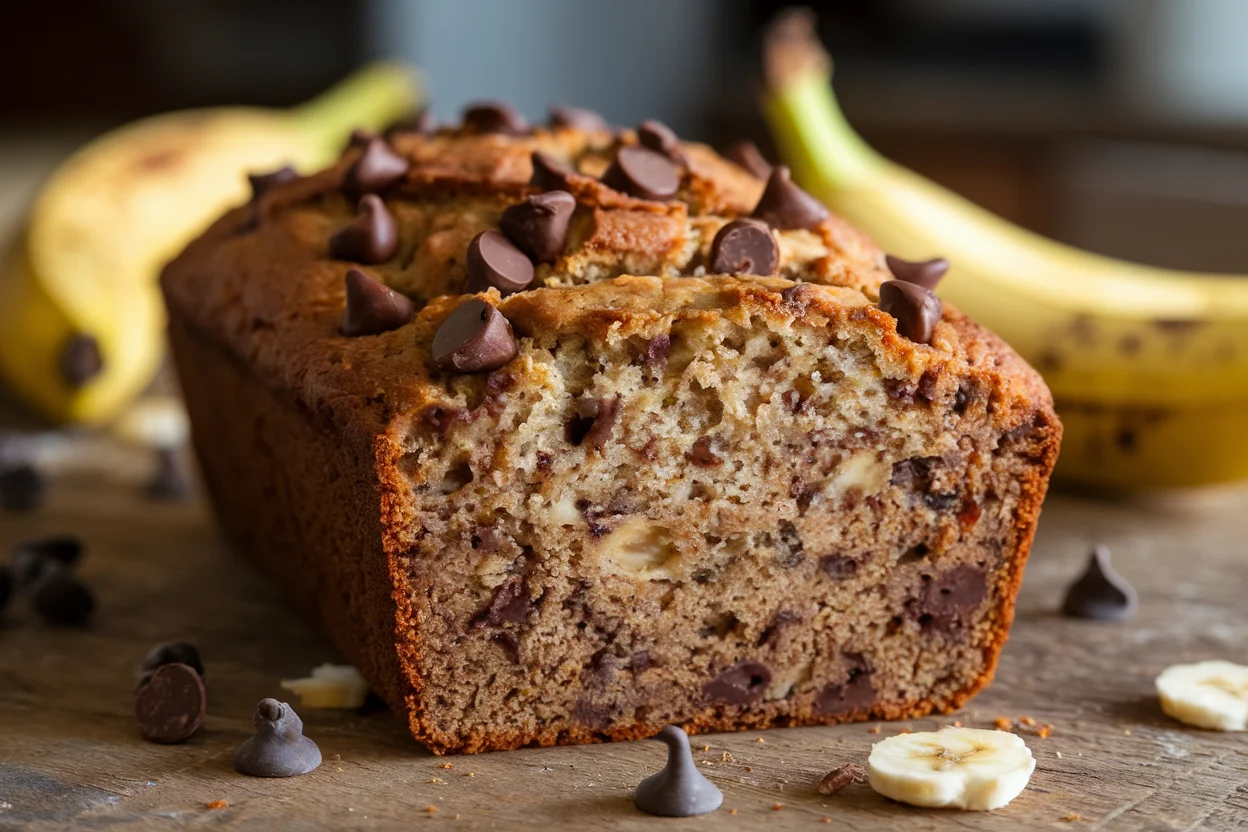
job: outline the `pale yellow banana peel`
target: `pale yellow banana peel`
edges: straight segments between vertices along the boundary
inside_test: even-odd
[[[249,198],[246,175],[290,164],[300,171],[323,167],[340,153],[354,127],[378,130],[417,108],[421,99],[417,76],[407,67],[385,63],[365,68],[315,100],[290,111],[235,107],[178,112],[145,119],[110,132],[79,150],[50,176],[33,201],[25,234],[15,242],[0,273],[0,375],[19,398],[50,419],[61,422],[99,422],[110,418],[149,383],[160,364],[164,343],[164,315],[156,280],[163,265],[228,208]],[[57,369],[67,340],[84,335],[96,339],[103,360],[100,372],[80,385],[69,383]]]
[[[1063,448],[1057,469],[1058,477],[1088,485],[1124,489],[1183,487],[1248,479],[1248,276],[1182,273],[1124,262],[1072,248],[1020,228],[874,152],[853,130],[838,107],[830,82],[831,62],[815,37],[809,14],[793,12],[782,16],[770,29],[765,48],[766,93],[763,107],[783,160],[792,167],[794,178],[828,206],[873,237],[886,251],[908,259],[947,258],[951,265],[938,294],[1001,336],[1041,372],[1053,393],[1064,424]]]

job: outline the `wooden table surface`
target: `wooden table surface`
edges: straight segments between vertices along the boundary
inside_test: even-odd
[[[871,830],[1022,829],[1248,829],[1248,736],[1187,729],[1161,714],[1151,683],[1158,671],[1172,662],[1217,657],[1248,663],[1248,489],[1232,489],[1161,500],[1110,502],[1056,494],[1048,502],[1021,596],[1017,620],[994,684],[956,716],[883,725],[877,736],[865,724],[697,737],[694,754],[725,795],[723,809],[702,818],[667,820],[640,815],[630,804],[634,785],[661,766],[665,749],[653,741],[436,758],[414,743],[385,709],[362,712],[301,710],[307,734],[319,743],[326,762],[309,776],[283,780],[245,778],[231,770],[232,751],[251,733],[251,711],[260,697],[284,695],[277,682],[337,658],[324,640],[291,613],[268,584],[221,540],[202,501],[166,504],[147,501],[140,486],[146,461],[100,440],[82,439],[50,453],[59,470],[43,508],[28,515],[0,517],[0,549],[32,536],[69,532],[82,536],[90,547],[81,570],[98,595],[94,624],[82,631],[39,625],[27,609],[11,606],[0,629],[0,828],[51,829],[73,825],[93,828],[376,829],[447,823],[464,828]],[[844,761],[864,762],[872,742],[905,728],[930,729],[954,720],[989,728],[997,717],[1022,715],[1054,725],[1050,739],[1026,738],[1039,763],[1028,789],[1007,808],[990,814],[919,810],[889,802],[862,785],[825,798],[814,787],[821,775]],[[131,709],[136,665],[150,646],[174,638],[198,643],[206,662],[209,705],[204,729],[183,745],[159,746],[139,740]],[[1066,582],[1079,571],[1093,541],[1111,544],[1119,570],[1141,591],[1141,611],[1127,623],[1071,621],[1054,614]],[[229,808],[205,808],[221,799]]]

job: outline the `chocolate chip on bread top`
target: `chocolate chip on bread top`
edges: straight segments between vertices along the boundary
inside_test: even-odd
[[[509,107],[475,106],[458,127],[422,123],[355,139],[329,171],[262,181],[252,202],[223,217],[164,271],[172,339],[207,484],[224,527],[436,753],[639,738],[672,723],[697,732],[908,717],[957,708],[992,679],[1062,432],[1046,388],[1014,351],[937,298],[942,267],[893,260],[794,184],[786,168],[738,164],[653,122],[616,132],[583,112],[560,108],[549,126],[531,126]]]

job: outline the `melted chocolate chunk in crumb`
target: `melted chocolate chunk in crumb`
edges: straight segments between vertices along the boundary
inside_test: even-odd
[[[936,324],[941,320],[942,304],[935,294],[919,285],[897,280],[882,283],[879,290],[879,308],[896,319],[898,334],[917,343],[929,344]]]
[[[500,220],[500,230],[507,238],[536,263],[552,263],[563,254],[570,221],[577,205],[575,198],[568,192],[561,190],[551,190],[544,193],[528,196],[524,202],[505,209]]]
[[[330,255],[335,259],[352,261],[371,265],[383,263],[392,258],[398,249],[398,233],[395,221],[382,200],[374,194],[367,194],[359,199],[356,219],[330,236],[329,245]]]
[[[676,196],[680,183],[680,173],[678,167],[662,154],[644,147],[626,146],[619,149],[615,160],[602,177],[602,183],[616,190],[645,200],[664,201]]]
[[[747,660],[739,663],[722,672],[703,686],[703,693],[710,700],[736,706],[748,705],[760,701],[772,679],[771,669],[759,662]]]
[[[877,695],[873,685],[871,673],[863,668],[855,668],[850,671],[848,679],[842,683],[835,683],[825,686],[816,697],[813,708],[820,714],[827,715],[844,714],[868,710],[875,704]]]
[[[766,276],[775,274],[779,266],[779,247],[768,226],[760,220],[738,219],[725,224],[715,236],[711,249],[709,271],[714,274],[749,274]]]
[[[396,329],[409,323],[415,311],[415,305],[410,299],[373,279],[359,269],[348,269],[345,279],[346,299],[342,328],[342,334],[352,337],[378,334]]]
[[[967,564],[961,564],[940,575],[925,580],[919,598],[909,604],[922,628],[947,633],[952,633],[964,627],[970,616],[987,595],[987,576],[983,569]]]

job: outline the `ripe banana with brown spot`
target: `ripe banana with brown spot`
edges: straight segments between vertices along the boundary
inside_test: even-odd
[[[816,39],[808,16],[790,12],[772,25],[765,50],[765,113],[782,156],[802,185],[872,237],[887,251],[907,259],[945,258],[952,264],[937,292],[1006,340],[1042,373],[1053,393],[1064,425],[1063,449],[1056,472],[1060,478],[1089,485],[1131,489],[1210,484],[1248,478],[1248,320],[1248,276],[1183,273],[1134,264],[1075,249],[1024,230],[877,154],[853,131],[838,106],[830,82],[831,61]]]

